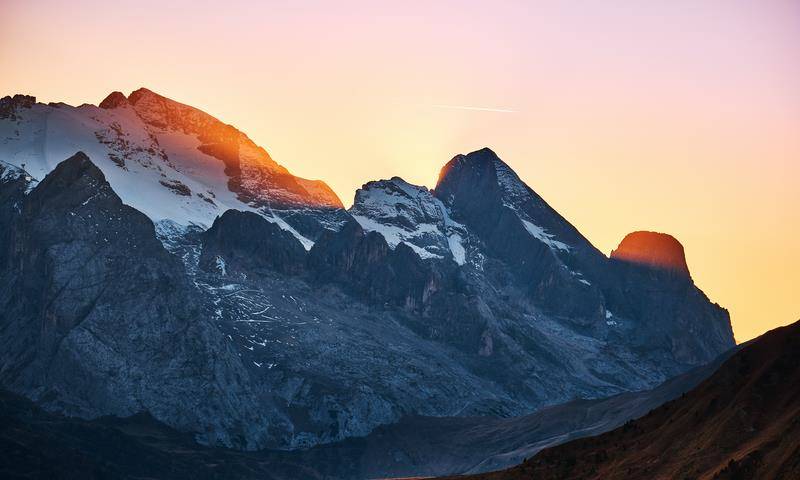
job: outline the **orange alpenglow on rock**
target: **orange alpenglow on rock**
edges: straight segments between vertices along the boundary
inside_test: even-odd
[[[644,231],[638,231],[627,234],[617,248],[611,252],[610,257],[613,259],[672,271],[689,276],[689,272],[685,257],[684,249],[681,243],[671,235],[656,232]]]
[[[145,88],[138,88],[127,97],[119,91],[112,92],[98,106],[104,109],[131,108],[146,126],[148,133],[155,138],[159,135],[167,136],[172,143],[177,145],[179,141],[190,142],[181,145],[182,152],[190,152],[195,149],[222,162],[225,168],[224,172],[228,178],[228,189],[237,194],[237,198],[255,208],[300,208],[343,209],[343,203],[325,182],[306,179],[292,175],[287,169],[273,160],[266,150],[253,142],[246,134],[199,109],[177,102]],[[199,163],[204,157],[198,156]]]

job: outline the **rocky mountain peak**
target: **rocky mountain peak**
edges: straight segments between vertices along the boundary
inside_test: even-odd
[[[0,119],[9,119],[13,121],[17,120],[17,116],[16,113],[18,109],[23,108],[30,109],[36,102],[36,97],[27,95],[16,94],[13,96],[7,96],[0,98]]]
[[[107,109],[111,109],[116,108],[122,105],[128,104],[128,100],[123,93],[118,91],[114,91],[107,96],[99,105],[100,108]]]
[[[435,191],[435,196],[451,209],[456,218],[472,218],[475,223],[481,225],[485,235],[491,237],[498,229],[498,223],[508,223],[507,227],[519,231],[523,237],[531,236],[552,250],[565,253],[573,251],[573,247],[580,245],[586,249],[592,248],[575,228],[521,180],[519,176],[488,147],[468,154],[456,156],[443,167]],[[508,239],[501,236],[496,239],[500,245],[507,243]]]
[[[43,179],[31,193],[31,207],[35,209],[43,208],[49,202],[53,202],[64,208],[83,208],[87,205],[109,200],[116,205],[122,203],[112,190],[103,173],[89,158],[84,152],[79,151],[56,166],[57,167]]]
[[[71,184],[78,180],[85,179],[103,184],[107,183],[104,175],[100,169],[94,164],[84,152],[78,151],[73,155],[57,165],[53,172],[41,183],[44,184],[50,180],[57,179],[66,184]]]
[[[396,175],[390,179],[369,182],[356,191],[354,203],[349,212],[366,231],[376,231],[383,235],[390,247],[394,248],[402,243],[406,243],[422,258],[444,258],[452,255],[449,239],[461,225],[451,219],[445,205],[425,187],[409,183]]]
[[[499,157],[487,146],[481,149],[465,155],[459,154],[455,156],[441,168],[437,184],[437,189],[439,184],[445,182],[447,178],[466,169],[478,173],[489,173],[495,161],[500,161]]]
[[[255,144],[246,134],[199,109],[170,99],[145,88],[140,88],[129,95],[128,100],[138,115],[155,134],[180,132],[194,137],[201,142],[197,149],[222,161],[225,166],[225,172],[230,178],[229,189],[237,194],[240,200],[256,208],[270,207],[313,208],[339,209],[344,207],[338,196],[322,181],[305,179],[292,175],[286,168],[274,161],[265,149]]]
[[[677,272],[689,276],[689,270],[687,265],[683,246],[677,239],[668,234],[648,231],[636,231],[626,235],[617,248],[611,252],[610,258],[631,263]]]
[[[131,104],[137,104],[140,100],[150,98],[150,99],[157,98],[166,99],[166,98],[146,88],[142,87],[130,93],[128,100],[129,100]]]
[[[231,126],[224,124],[213,117],[200,110],[173,100],[145,88],[139,88],[131,93],[128,97],[129,102],[144,121],[152,127],[168,130],[176,130],[194,134],[204,134],[217,140],[223,139],[233,142],[238,141],[238,131]]]
[[[501,199],[510,206],[520,204],[532,198],[531,191],[513,170],[497,156],[495,152],[488,148],[483,148],[465,155],[457,155],[441,169],[436,188],[437,196],[444,200],[455,191],[467,189],[474,195]]]
[[[433,201],[433,197],[426,187],[412,184],[407,182],[400,177],[395,176],[390,179],[385,179],[368,182],[356,191],[354,202],[354,208],[358,209],[364,207],[377,204],[384,206],[390,204],[394,205],[405,204],[411,202],[418,203],[422,202],[429,203]]]
[[[2,161],[25,170],[33,180],[44,178],[61,160],[79,150],[85,152],[103,173],[125,203],[143,212],[155,222],[170,220],[180,225],[201,225],[208,228],[216,217],[230,208],[255,211],[269,219],[277,219],[285,229],[296,233],[307,248],[324,229],[337,228],[345,215],[341,199],[322,181],[297,177],[272,159],[267,151],[237,129],[194,107],[178,102],[141,87],[127,96],[120,92],[113,92],[100,102],[101,109],[77,107],[61,103],[40,104],[31,96],[17,95],[0,99],[0,157]]]

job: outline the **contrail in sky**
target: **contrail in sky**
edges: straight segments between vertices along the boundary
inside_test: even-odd
[[[482,107],[472,106],[453,105],[437,104],[433,104],[432,107],[439,108],[454,109],[476,111],[496,112],[505,113],[515,113],[516,110],[501,108]]]

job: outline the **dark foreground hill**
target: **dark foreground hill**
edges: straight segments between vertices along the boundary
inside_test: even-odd
[[[617,429],[599,436],[576,440],[541,452],[521,465],[508,470],[462,478],[479,480],[568,479],[794,479],[800,478],[800,322],[768,332],[749,344],[723,364],[718,371],[692,391]]]
[[[93,420],[84,420],[47,413],[27,399],[5,391],[0,391],[0,479],[111,479],[155,478],[170,479],[244,478],[286,479],[303,478],[319,478],[309,469],[305,469],[301,464],[283,465],[273,458],[268,466],[249,454],[232,450],[203,447],[194,442],[191,434],[183,434],[160,423],[146,413],[123,419],[105,417]],[[280,471],[290,471],[288,475],[276,474]]]

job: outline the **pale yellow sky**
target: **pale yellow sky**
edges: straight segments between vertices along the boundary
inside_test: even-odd
[[[637,2],[632,1],[538,2],[412,2],[388,7],[369,2],[123,2],[85,2],[0,0],[0,95],[29,92],[44,101],[98,102],[111,90],[130,91],[142,86],[202,109],[243,130],[294,173],[327,181],[348,205],[356,188],[366,181],[398,175],[412,182],[433,186],[440,167],[454,155],[489,145],[531,186],[607,254],[629,231],[645,229],[671,233],[684,244],[693,278],[711,299],[730,309],[736,338],[741,341],[800,318],[800,188],[800,4],[788,0]],[[479,107],[471,110],[444,106]]]

